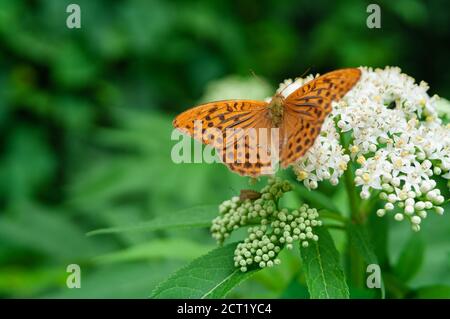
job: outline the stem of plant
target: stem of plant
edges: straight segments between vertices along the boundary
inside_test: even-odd
[[[357,190],[354,184],[354,178],[351,165],[349,163],[349,166],[345,172],[344,175],[345,181],[345,185],[348,197],[350,209],[350,216],[353,221],[355,221],[358,219],[359,211],[359,204]]]
[[[347,256],[347,263],[348,271],[350,275],[350,281],[352,285],[359,288],[363,288],[365,271],[364,268],[364,262],[361,256],[354,246],[351,241],[352,240],[349,232],[347,232],[348,251]],[[358,195],[357,190],[354,184],[354,178],[351,164],[350,162],[348,167],[344,174],[345,182],[346,189],[348,197],[350,210],[350,218],[349,222],[356,223],[362,223],[364,219],[361,219],[360,202]]]

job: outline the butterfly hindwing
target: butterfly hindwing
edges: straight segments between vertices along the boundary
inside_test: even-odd
[[[300,159],[314,143],[314,142],[321,130],[322,123],[309,121],[290,113],[286,113],[283,124],[288,126],[288,128],[284,129],[284,134],[285,138],[281,150],[280,159],[282,168],[286,167]]]
[[[257,148],[263,144],[258,135],[258,130],[262,128],[271,129],[271,123],[268,113],[267,103],[262,101],[248,100],[227,100],[204,104],[188,110],[176,117],[172,124],[177,128],[205,144],[209,144],[217,150],[222,161],[233,171],[241,175],[255,177],[261,175],[261,170],[263,166]]]

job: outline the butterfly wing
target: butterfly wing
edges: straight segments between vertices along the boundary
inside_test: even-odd
[[[268,115],[267,103],[262,101],[248,100],[225,100],[205,104],[195,107],[184,112],[177,116],[173,122],[174,127],[189,135],[195,139],[205,144],[208,144],[217,149],[222,160],[231,170],[241,175],[256,177],[261,175],[264,166],[257,150],[258,146],[264,147],[267,143],[259,140],[259,134],[254,135],[252,130],[257,130],[261,128],[271,129],[271,121]]]
[[[322,124],[326,117],[331,111],[331,107],[332,101],[336,101],[343,97],[359,80],[361,73],[360,69],[352,68],[333,71],[325,74],[307,83],[289,95],[284,102],[284,113],[282,127],[283,138],[281,148],[281,166],[284,168],[301,158],[313,144],[321,129]]]

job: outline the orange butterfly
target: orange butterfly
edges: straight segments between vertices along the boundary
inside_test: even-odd
[[[285,168],[299,160],[313,144],[320,132],[322,124],[326,117],[331,111],[331,102],[339,100],[354,86],[361,76],[361,70],[354,68],[348,68],[330,72],[308,82],[286,97],[279,93],[275,94],[269,103],[263,101],[249,100],[226,100],[208,103],[192,108],[178,115],[173,122],[174,127],[188,134],[195,139],[212,146],[219,152],[221,160],[233,171],[242,175],[254,177],[274,173],[266,168],[268,164],[273,168],[273,158],[280,159],[281,167]]]

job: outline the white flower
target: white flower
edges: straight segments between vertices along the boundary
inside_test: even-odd
[[[424,81],[417,85],[414,79],[402,73],[400,69],[395,67],[388,67],[384,69],[374,69],[361,67],[362,75],[358,83],[338,102],[333,102],[333,110],[324,122],[321,133],[307,153],[293,167],[298,178],[310,189],[316,188],[321,181],[328,180],[335,185],[347,169],[351,160],[357,168],[354,183],[362,188],[360,196],[367,199],[375,189],[380,191],[380,198],[391,204],[376,213],[380,216],[395,209],[392,205],[397,205],[403,213],[395,212],[395,220],[409,219],[415,231],[420,229],[419,222],[427,216],[425,210],[432,210],[439,213],[444,212],[440,206],[446,199],[438,191],[433,176],[438,175],[450,180],[450,127],[442,124],[436,109],[439,100],[437,96],[430,97],[427,93],[428,86]],[[297,79],[293,82],[289,80],[280,85],[279,92],[286,96],[314,77],[309,75],[306,79]],[[350,146],[341,145],[340,133],[349,132],[351,139]]]
[[[348,154],[344,154],[344,150],[342,146],[339,142],[339,135],[336,130],[334,123],[331,118],[327,118],[322,128],[322,133],[319,135],[314,144],[307,153],[304,158],[305,159],[293,167],[300,180],[303,180],[306,187],[311,188],[316,188],[319,181],[328,180],[333,184],[337,184],[340,176],[347,168],[347,164],[351,158]]]

